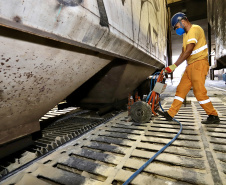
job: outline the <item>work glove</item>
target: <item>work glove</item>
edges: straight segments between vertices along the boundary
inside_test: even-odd
[[[173,65],[171,65],[165,68],[165,72],[170,73],[174,71],[177,67],[174,63]]]

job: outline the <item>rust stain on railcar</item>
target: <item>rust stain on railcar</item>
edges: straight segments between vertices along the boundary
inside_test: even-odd
[[[22,22],[21,18],[19,16],[15,16],[13,19],[15,22],[20,23]]]
[[[0,91],[0,99],[2,102],[3,98],[3,92],[5,91],[1,90]],[[1,84],[3,81],[0,81]]]

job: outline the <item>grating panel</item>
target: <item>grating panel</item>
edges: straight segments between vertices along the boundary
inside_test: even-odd
[[[49,183],[54,184],[121,184],[150,158],[176,135],[180,128],[177,122],[168,122],[161,117],[157,117],[148,123],[140,124],[128,121],[127,112],[123,112],[108,122],[97,127],[88,133],[60,148],[53,153],[37,162],[21,172],[23,178],[20,181],[17,174],[6,180],[3,184],[23,183],[28,185],[29,179],[34,179],[41,184]],[[201,120],[204,116],[203,112],[195,101],[192,100],[191,105],[182,108],[176,117],[183,125],[183,130],[178,139],[161,154],[131,182],[134,184],[204,184],[208,185],[217,184],[225,184],[226,180],[226,141],[226,116],[221,116],[222,122],[218,125],[202,125]],[[218,112],[222,115],[224,114],[223,103],[213,102]],[[172,102],[166,102],[163,106],[168,109]]]

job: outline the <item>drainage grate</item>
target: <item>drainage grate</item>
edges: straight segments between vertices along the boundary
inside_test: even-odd
[[[38,184],[115,184],[122,184],[141,166],[176,135],[180,127],[177,122],[167,122],[162,117],[158,117],[148,123],[138,124],[128,121],[127,112],[123,112],[108,122],[99,126],[76,140],[71,141],[65,146],[58,149],[53,153],[40,160],[27,168],[4,181],[5,184],[23,183],[28,184],[31,179]],[[218,125],[202,125],[201,120],[204,115],[198,104],[192,101],[190,106],[182,107],[179,113],[175,118],[183,124],[183,131],[176,141],[161,154],[132,181],[132,184],[202,184],[210,185],[217,184],[225,184],[226,180],[226,159],[225,155],[226,151],[226,117],[222,115],[222,122]],[[220,114],[224,114],[225,111],[223,103],[212,102]],[[163,105],[167,110],[170,105],[169,101]]]
[[[214,182],[219,184],[223,182],[224,183],[226,183],[226,181],[221,181],[221,179],[226,179],[226,113],[226,105],[221,102],[212,102],[219,115],[221,120],[220,124],[209,124],[203,125],[203,131],[206,138],[206,141],[209,152],[208,151],[209,162],[213,162],[210,165],[211,169],[215,172],[212,172],[214,180]],[[204,110],[200,107],[200,105],[196,103],[196,107],[202,119],[206,117]],[[218,174],[216,171],[217,168]]]
[[[5,178],[13,173],[20,168],[24,168],[27,164],[38,158],[51,152],[62,145],[71,140],[79,137],[93,128],[101,124],[114,116],[119,112],[112,112],[105,115],[101,117],[93,111],[85,110],[81,110],[79,109],[73,112],[74,108],[69,108],[64,110],[65,116],[61,117],[54,115],[54,119],[50,119],[41,122],[41,131],[37,134],[39,134],[40,139],[34,139],[33,144],[26,148],[13,154],[8,156],[0,161],[0,180]],[[67,112],[71,112],[70,114],[66,114]]]

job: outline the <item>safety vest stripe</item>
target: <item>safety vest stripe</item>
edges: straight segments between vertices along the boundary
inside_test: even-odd
[[[197,54],[198,53],[208,48],[207,45],[207,44],[203,46],[198,49],[197,49],[193,51],[192,51],[191,55]]]
[[[208,100],[199,101],[199,104],[205,104],[211,102],[210,99],[206,99]]]
[[[193,40],[197,43],[198,42],[197,39],[193,38],[191,39],[190,39],[186,42],[189,42]]]
[[[184,99],[178,96],[175,96],[174,100],[175,99],[176,99],[182,102],[184,101]]]

